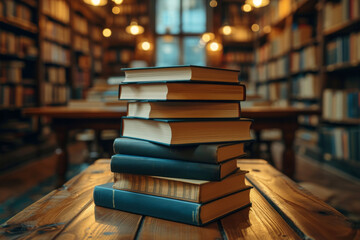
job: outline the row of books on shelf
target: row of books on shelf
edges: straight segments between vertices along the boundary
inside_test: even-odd
[[[268,99],[271,101],[275,101],[281,99],[287,99],[288,97],[288,86],[287,82],[276,82],[268,85],[269,91]]]
[[[99,42],[102,41],[102,32],[101,28],[97,26],[93,26],[90,32],[91,36],[91,38],[95,41]]]
[[[256,49],[255,50],[255,62],[258,63],[262,63],[266,62],[271,59],[282,55],[286,53],[290,50],[290,44],[291,44],[290,40],[291,28],[288,27],[284,29],[286,30],[275,32],[277,30],[273,30],[272,37],[267,43]]]
[[[44,28],[43,33],[44,31],[44,36],[48,39],[58,42],[62,44],[70,44],[71,40],[70,32],[70,28],[57,23],[46,18],[44,18],[44,22],[43,24]]]
[[[292,1],[288,0],[280,0],[278,1],[270,1],[269,8],[264,14],[260,17],[259,22],[260,29],[264,29],[265,26],[269,26],[276,23],[280,20],[287,16],[291,12],[292,8]],[[263,34],[264,32],[259,30],[259,34]]]
[[[66,103],[69,98],[69,90],[67,86],[65,86],[55,85],[51,83],[45,82],[44,85],[43,92],[42,97],[43,95],[43,100],[44,104],[48,105],[55,104],[62,104]]]
[[[78,88],[85,88],[90,86],[91,81],[91,74],[90,69],[86,69],[88,70],[76,70],[75,73],[75,79],[73,81],[73,87]]]
[[[102,46],[98,44],[94,44],[92,48],[92,53],[94,58],[100,58],[102,57],[102,53],[103,51]]]
[[[317,50],[317,46],[309,46],[299,51],[293,52],[291,54],[290,69],[291,73],[297,73],[301,71],[314,71],[318,70],[318,64],[320,59],[319,58]]]
[[[360,2],[357,0],[343,0],[339,1],[326,1],[324,9],[324,29],[327,30],[352,20],[357,20],[360,16]]]
[[[325,89],[323,93],[323,118],[326,120],[334,120],[341,121],[355,119],[360,120],[360,91],[352,89],[350,90]]]
[[[23,79],[23,77],[22,72],[25,65],[24,62],[20,61],[10,61],[6,62],[0,62],[0,83],[21,83]]]
[[[284,56],[284,57],[278,59],[274,61],[256,66],[252,67],[250,72],[251,74],[250,79],[251,79],[258,82],[264,82],[270,80],[274,80],[287,77],[289,73],[289,60],[288,56]]]
[[[312,74],[308,73],[310,74],[300,75],[294,76],[291,81],[292,87],[292,95],[293,97],[302,98],[320,98],[321,92],[321,84],[320,80],[319,75],[315,74]]]
[[[68,66],[70,65],[70,53],[69,49],[65,48],[53,43],[47,41],[43,41],[43,46],[42,56],[45,62],[50,63],[58,64]]]
[[[360,61],[360,31],[355,33],[351,33],[350,35],[340,36],[330,41],[326,45],[326,63],[328,66],[335,65],[340,65],[348,63],[354,64],[358,64]]]
[[[101,73],[103,68],[102,65],[102,61],[100,60],[94,60],[94,62],[93,69],[95,73]]]
[[[0,85],[0,107],[6,108],[11,107],[22,107],[31,106],[36,104],[36,95],[35,88],[33,87],[28,87],[20,85],[12,86],[4,85]]]
[[[223,57],[224,57],[225,62],[229,62],[229,63],[233,62],[240,63],[245,63],[245,64],[249,63],[253,63],[254,59],[254,55],[253,52],[235,51],[227,51],[229,52],[225,52]]]
[[[70,19],[70,9],[67,1],[65,0],[54,0],[50,1],[43,1],[42,8],[42,10],[45,14],[50,16],[64,23],[69,23]]]
[[[301,23],[293,23],[292,26],[292,48],[298,48],[309,42],[313,39],[313,27],[311,24]]]
[[[124,63],[129,63],[133,58],[133,51],[130,49],[110,49],[112,50],[107,50],[104,55],[104,61],[108,63],[113,63],[117,62]]]
[[[73,45],[75,50],[78,51],[80,51],[84,53],[89,53],[90,51],[90,45],[89,38],[85,37],[75,34],[74,39]]]
[[[3,16],[12,21],[17,22],[25,26],[29,26],[37,28],[36,27],[36,26],[33,22],[33,12],[31,8],[26,5],[22,4],[19,2],[11,0],[3,0],[5,1],[0,1],[0,17],[2,17]]]
[[[82,34],[86,34],[85,35],[89,33],[88,24],[87,19],[77,14],[75,14],[74,17],[74,24],[73,26],[75,31]]]
[[[20,58],[29,57],[36,57],[38,53],[38,49],[37,49],[35,40],[29,37],[24,36],[15,34],[11,32],[0,30],[0,54],[14,55]]]
[[[92,61],[90,56],[88,55],[81,55],[77,57],[77,65],[79,69],[84,70],[89,70],[91,67],[91,63]]]
[[[322,127],[320,131],[320,140],[325,160],[330,160],[328,161],[334,160],[343,161],[360,162],[360,147],[359,149],[360,141],[360,130],[359,125],[355,127]]]
[[[63,67],[51,67],[49,65],[46,69],[46,78],[50,83],[65,84],[66,82],[66,69]]]
[[[317,115],[299,115],[298,118],[298,123],[302,125],[316,127],[320,122],[320,117]]]

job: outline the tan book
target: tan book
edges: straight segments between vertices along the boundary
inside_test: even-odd
[[[162,177],[120,173],[114,173],[114,181],[113,188],[121,190],[129,191],[158,196],[200,203],[204,203],[233,193],[249,187],[245,185],[245,174],[248,172],[239,170],[220,181],[210,181],[187,179]]]
[[[169,81],[203,81],[224,82],[228,82],[235,83],[239,82],[238,77],[239,71],[237,70],[222,69],[218,68],[188,65],[184,65],[182,66],[156,67],[140,68],[126,68],[122,69],[125,73],[125,83],[132,82],[140,82]]]
[[[240,103],[211,102],[148,102],[130,102],[128,105],[128,117],[151,118],[240,118]]]

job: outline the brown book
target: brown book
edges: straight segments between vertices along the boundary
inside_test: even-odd
[[[157,83],[135,84],[123,84],[119,85],[119,99],[122,100],[197,100],[220,101],[244,101],[246,97],[245,85],[237,84],[217,84],[195,83],[184,83],[174,82],[170,83],[166,82],[167,83]]]
[[[189,120],[183,121],[164,119],[148,120],[150,119],[122,118],[122,136],[127,137],[141,139],[159,143],[167,145],[180,144],[211,143],[220,142],[243,141],[253,140],[250,133],[250,126],[253,120],[247,119],[241,119],[201,120]]]
[[[182,66],[157,67],[139,68],[126,68],[122,69],[125,73],[125,83],[134,82],[140,82],[169,81],[203,81],[224,82],[237,83],[239,71],[235,70],[224,69],[209,67],[198,66],[188,65]]]
[[[229,103],[219,102],[154,102],[130,102],[128,105],[128,110],[127,117],[150,118],[240,118],[240,103],[235,103],[227,102]]]
[[[113,188],[121,190],[129,191],[147,194],[193,202],[202,203],[208,202],[239,191],[248,187],[245,184],[245,175],[246,171],[241,171],[239,170],[220,181],[210,181],[176,178],[168,178],[164,177],[119,173],[114,173],[114,183]]]

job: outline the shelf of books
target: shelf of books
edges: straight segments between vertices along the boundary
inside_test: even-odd
[[[20,146],[24,145],[36,132],[35,120],[31,118],[26,118],[21,115],[21,109],[27,107],[32,107],[37,105],[37,94],[38,84],[36,74],[36,70],[38,58],[38,49],[37,38],[39,30],[37,26],[37,4],[28,4],[23,1],[0,1],[0,147],[1,154],[11,151]]]

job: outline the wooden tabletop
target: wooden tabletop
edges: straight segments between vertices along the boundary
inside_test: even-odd
[[[82,239],[86,238],[101,239],[223,239],[360,239],[360,231],[353,229],[345,217],[322,201],[310,194],[262,160],[241,160],[238,164],[241,169],[248,170],[247,184],[254,186],[250,194],[252,206],[232,214],[216,222],[211,223],[203,227],[198,227],[140,215],[94,206],[92,198],[94,186],[112,181],[112,175],[109,168],[110,162],[104,159],[97,161],[83,172],[69,181],[62,187],[55,190],[19,213],[2,225],[0,229],[0,239],[29,239],[33,238],[48,239]]]
[[[27,108],[23,110],[24,115],[28,115],[46,116],[56,118],[115,118],[123,116],[127,110],[127,106],[101,107],[88,107],[84,108],[76,107],[61,106],[57,107],[45,107]],[[275,118],[296,116],[302,114],[318,114],[320,113],[319,109],[315,108],[306,108],[284,107],[255,106],[254,106],[254,107],[241,108],[242,115],[246,117],[259,118]]]

